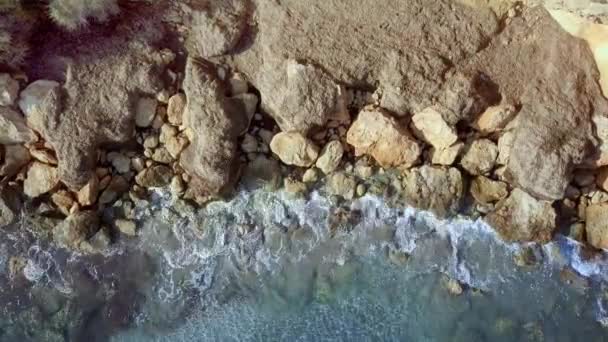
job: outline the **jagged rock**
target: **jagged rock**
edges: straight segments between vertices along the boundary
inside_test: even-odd
[[[245,134],[241,143],[241,149],[246,153],[252,153],[257,152],[258,148],[258,144],[257,140],[253,135],[249,134]]]
[[[177,159],[183,150],[187,147],[188,143],[187,139],[181,136],[176,136],[172,137],[169,137],[164,146],[173,159]]]
[[[128,191],[129,187],[129,183],[121,176],[115,176],[111,178],[109,184],[105,188],[99,197],[98,202],[102,205],[108,204],[113,202],[122,194]]]
[[[44,148],[39,148],[34,146],[29,149],[29,151],[31,156],[35,159],[41,162],[51,165],[57,165],[57,160],[53,152],[49,150]]]
[[[435,109],[437,108],[429,107],[420,112],[415,114],[412,118],[412,130],[417,137],[424,140],[436,149],[444,149],[454,144],[458,138],[456,131],[445,122],[440,112]]]
[[[169,164],[171,163],[175,160],[163,145],[155,150],[151,158],[153,160],[156,162],[163,164]]]
[[[344,199],[351,200],[354,198],[355,193],[357,184],[355,179],[351,176],[347,175],[342,172],[336,172],[328,177],[327,186],[327,190],[331,195],[335,195],[342,196]]]
[[[123,219],[119,219],[114,222],[114,223],[117,229],[123,234],[132,237],[136,235],[136,224],[134,221]]]
[[[461,166],[468,172],[473,175],[484,175],[490,173],[496,164],[496,160],[498,156],[498,148],[492,141],[485,139],[480,139],[472,142],[467,148],[460,162]]]
[[[60,178],[70,189],[76,191],[89,181],[95,164],[96,148],[103,144],[127,141],[133,137],[138,98],[147,94],[151,96],[162,89],[161,75],[166,63],[161,53],[142,40],[133,38],[132,34],[119,31],[110,37],[96,41],[91,45],[80,42],[76,54],[62,60],[62,55],[54,56],[45,62],[50,63],[55,59],[61,60],[66,69],[66,79],[63,85],[48,85],[29,101],[25,100],[20,101],[30,127],[39,132],[53,147],[57,154]],[[61,51],[67,54],[75,52],[66,48]],[[23,92],[34,92],[31,85]],[[100,46],[104,47],[102,54],[99,50]],[[147,36],[142,32],[140,37]]]
[[[56,192],[51,195],[51,200],[54,205],[58,208],[60,212],[67,216],[70,214],[70,210],[74,204],[74,200],[69,191],[61,190]]]
[[[171,193],[175,196],[182,196],[185,190],[185,185],[181,176],[177,175],[172,178],[170,185],[170,187]]]
[[[551,240],[556,224],[556,214],[551,202],[536,199],[520,189],[516,188],[511,193],[509,197],[497,203],[495,211],[486,216],[487,222],[507,241],[517,241],[522,242],[526,241],[547,242]]]
[[[302,182],[295,179],[289,177],[284,179],[284,185],[285,191],[291,194],[298,195],[304,194],[307,190],[307,188],[306,184]]]
[[[15,80],[11,78],[9,74],[4,73],[0,73],[0,106],[12,106],[15,102],[18,96],[19,92],[19,83]]]
[[[167,119],[169,123],[175,126],[181,126],[182,122],[184,110],[186,106],[187,100],[185,94],[179,93],[170,97],[168,102],[167,109]]]
[[[341,161],[344,152],[344,148],[339,140],[335,140],[326,144],[320,152],[319,157],[316,162],[316,167],[326,174],[330,173],[337,169]]]
[[[77,193],[77,199],[81,206],[88,206],[92,205],[96,202],[99,189],[99,181],[97,175],[93,175],[86,185],[81,188]]]
[[[461,206],[464,195],[464,188],[462,176],[459,170],[455,168],[449,168],[424,165],[420,167],[414,168],[406,171],[403,176],[403,191],[406,201],[415,207],[431,211],[440,216],[445,216],[457,213]]]
[[[478,176],[472,181],[470,190],[473,197],[476,201],[480,203],[485,204],[496,202],[505,198],[509,195],[508,188],[507,184],[503,182],[499,181],[495,181],[486,177],[482,176]]]
[[[149,127],[156,116],[156,112],[158,104],[157,100],[154,98],[141,97],[143,98],[138,99],[135,112],[135,124],[139,127]]]
[[[155,187],[161,187],[165,186],[169,184],[173,175],[172,169],[167,166],[163,165],[155,165],[145,169],[136,175],[135,180],[137,184],[141,186],[146,188]]]
[[[587,240],[590,245],[599,249],[608,249],[608,203],[589,205],[586,209],[586,226]]]
[[[236,172],[233,163],[236,153],[238,132],[235,117],[226,101],[223,83],[217,77],[215,67],[207,62],[188,59],[183,87],[188,100],[184,115],[184,125],[192,131],[190,145],[180,154],[180,163],[186,172],[196,180],[190,184],[190,189],[200,194],[216,194],[224,190],[232,181]]]
[[[240,114],[241,118],[238,121],[240,124],[239,134],[243,134],[247,131],[254,116],[259,101],[258,97],[254,94],[250,93],[241,94],[231,97],[229,101],[232,101],[236,108],[236,112]]]
[[[19,190],[15,188],[4,185],[5,186],[0,187],[0,228],[8,225],[16,221],[18,215],[21,208],[21,201],[19,198]]]
[[[35,161],[30,166],[27,172],[26,178],[24,181],[24,193],[31,198],[35,198],[48,192],[55,188],[59,183],[58,168],[39,162]]]
[[[56,243],[63,247],[71,249],[78,249],[81,243],[86,241],[90,237],[94,235],[99,230],[99,222],[98,215],[92,211],[82,211],[70,215],[53,229],[53,238]]]
[[[316,161],[319,154],[319,149],[313,141],[296,132],[282,132],[275,135],[272,140],[270,146],[271,151],[277,155],[283,163],[303,167],[309,167]]]
[[[367,108],[360,112],[358,116],[349,129],[347,135],[347,142],[354,147],[356,156],[367,155],[371,156],[383,167],[410,167],[417,161],[421,153],[421,148],[414,138],[410,135],[406,128],[400,126],[396,120],[387,113],[381,109]]]
[[[463,142],[458,142],[453,145],[442,149],[438,149],[432,148],[430,153],[431,161],[433,164],[449,166],[453,164],[464,149],[465,146]]]
[[[291,59],[278,66],[269,66],[269,70],[263,73],[258,84],[258,88],[263,95],[262,100],[262,107],[275,119],[281,130],[287,132],[296,131],[306,135],[311,128],[316,126],[323,127],[330,118],[340,118],[347,117],[345,91],[328,75],[322,70],[312,65],[303,65]]]
[[[509,131],[503,133],[501,137],[499,138],[497,146],[498,148],[498,152],[497,163],[501,165],[507,165],[509,158],[510,150],[513,145],[515,136],[513,132]]]
[[[165,144],[171,137],[175,137],[178,133],[178,129],[174,126],[167,124],[162,124],[161,129],[159,137],[159,142]]]
[[[484,134],[490,134],[501,130],[505,128],[508,123],[515,117],[516,113],[516,109],[511,105],[498,105],[496,106],[492,106],[486,109],[476,120],[473,125],[474,128]]]
[[[38,80],[29,84],[20,94],[18,103],[19,107],[25,116],[27,117],[42,109],[43,103],[44,100],[49,93],[60,86],[58,82],[49,80]]]
[[[598,115],[594,115],[592,119],[595,125],[595,131],[599,141],[599,145],[595,151],[588,157],[584,164],[589,167],[594,168],[605,166],[608,166],[608,116]]]
[[[518,103],[521,107],[517,120],[518,124],[513,130],[514,137],[507,164],[506,175],[510,182],[538,198],[553,200],[562,198],[570,181],[574,167],[582,162],[597,143],[593,133],[592,116],[608,112],[608,102],[603,96],[598,82],[599,76],[592,54],[586,42],[568,35],[542,6],[525,9],[521,15],[513,18],[503,31],[492,40],[486,48],[468,61],[462,69],[472,72],[481,72],[493,83],[499,85],[503,103]],[[554,43],[560,41],[560,48],[556,49]],[[529,39],[540,36],[544,39]]]
[[[24,117],[19,113],[8,107],[0,106],[0,144],[12,144],[31,143],[37,141],[38,139],[36,135],[26,124]]]
[[[27,148],[26,148],[21,145],[8,145],[4,147],[5,151],[5,156],[0,167],[0,176],[5,176],[10,178],[19,172],[22,168],[28,164],[31,158],[30,154]]]

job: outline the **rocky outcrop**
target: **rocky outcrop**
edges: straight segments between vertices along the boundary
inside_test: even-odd
[[[608,203],[604,203],[602,204],[591,205],[586,208],[586,226],[587,240],[591,246],[600,249],[608,249]]]
[[[308,167],[314,164],[319,154],[319,149],[314,142],[301,134],[296,132],[282,132],[275,135],[272,139],[270,146],[271,151],[277,155],[281,161],[288,165],[291,165],[303,167]]]
[[[187,103],[183,117],[184,125],[192,131],[191,144],[181,153],[180,164],[195,180],[196,188],[194,192],[203,195],[216,194],[222,191],[233,180],[235,170],[233,166],[237,145],[236,140],[239,132],[237,123],[225,96],[224,85],[218,77],[214,65],[205,61],[188,59],[183,87],[187,98]]]
[[[401,126],[398,122],[385,111],[381,109],[365,108],[359,114],[348,131],[347,136],[347,142],[355,148],[355,155],[359,156],[364,155],[371,155],[382,167],[409,167],[416,163],[421,153],[421,148],[414,138],[409,133],[406,128]]]
[[[489,214],[486,218],[487,222],[507,241],[518,242],[532,241],[543,242],[547,242],[551,240],[556,224],[556,213],[550,202],[536,199],[522,190],[516,188],[511,193],[509,197],[497,203],[495,211]]]
[[[431,211],[440,216],[446,216],[452,214],[456,214],[461,208],[464,195],[464,187],[462,175],[457,168],[438,167],[426,165],[406,171],[403,176],[403,191],[406,201],[410,204],[416,207]]]

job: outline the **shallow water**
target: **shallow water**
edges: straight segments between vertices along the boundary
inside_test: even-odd
[[[608,330],[601,325],[608,323],[607,255],[597,254],[584,261],[578,244],[562,237],[544,246],[529,245],[525,251],[532,251],[537,261],[522,267],[514,262],[524,249],[500,242],[484,222],[459,219],[441,221],[429,214],[408,208],[390,208],[377,198],[367,196],[348,207],[315,193],[307,200],[259,191],[241,193],[228,203],[214,203],[198,212],[174,202],[168,195],[159,191],[152,205],[137,207],[141,226],[138,239],[120,241],[103,258],[68,254],[34,238],[18,246],[0,246],[0,269],[7,269],[8,256],[27,249],[26,278],[21,286],[7,285],[0,295],[5,304],[0,324],[0,340],[177,341],[608,341]],[[450,294],[446,285],[451,277],[464,285],[462,295]]]

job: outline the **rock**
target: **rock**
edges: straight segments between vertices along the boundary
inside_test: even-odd
[[[70,215],[53,229],[53,240],[59,245],[65,248],[74,249],[78,249],[81,243],[85,241],[99,230],[99,220],[97,214],[92,211],[82,211]]]
[[[117,219],[114,223],[116,227],[120,233],[131,237],[136,236],[136,224],[134,221],[122,219]]]
[[[337,195],[342,197],[347,200],[353,200],[355,193],[357,184],[355,179],[351,176],[347,175],[342,172],[337,172],[328,176],[327,187],[328,192],[332,195]]]
[[[461,295],[464,292],[461,284],[457,280],[450,278],[445,277],[444,280],[444,286],[448,292],[452,295],[457,296]]]
[[[74,200],[72,196],[69,191],[63,190],[59,190],[61,191],[56,192],[51,195],[51,200],[60,211],[62,213],[67,216],[68,216],[72,207],[74,203]]]
[[[496,106],[492,106],[486,109],[476,120],[473,125],[474,128],[483,134],[487,135],[504,129],[509,122],[516,116],[516,109],[511,105],[498,105]]]
[[[0,228],[4,227],[15,222],[18,216],[21,209],[21,201],[18,195],[19,193],[17,189],[5,185],[0,187]]]
[[[415,207],[434,212],[437,215],[442,217],[457,213],[461,207],[464,194],[464,188],[462,176],[459,170],[455,168],[449,168],[424,165],[407,171],[403,174],[403,193],[406,201]]]
[[[242,141],[241,146],[242,151],[246,153],[252,153],[257,152],[258,148],[258,143],[255,137],[249,134],[245,134]]]
[[[149,127],[156,116],[156,112],[158,104],[157,100],[154,98],[149,98],[143,97],[137,100],[135,115],[135,124],[139,127]]]
[[[43,102],[47,95],[60,86],[58,82],[47,80],[38,80],[31,83],[20,93],[18,105],[24,115],[27,117],[34,114],[38,111],[43,109]]]
[[[156,162],[163,164],[170,164],[175,160],[172,156],[167,150],[164,146],[163,146],[156,148],[151,158],[153,160]]]
[[[302,177],[302,181],[305,183],[315,183],[318,179],[318,173],[316,168],[310,168],[305,171]]]
[[[344,152],[344,148],[339,140],[334,140],[327,143],[321,151],[320,155],[316,162],[316,167],[326,174],[330,173],[337,169],[341,161]]]
[[[461,160],[460,165],[468,172],[473,175],[485,175],[490,173],[495,166],[498,155],[498,148],[492,141],[485,139],[474,140],[467,148]]]
[[[186,148],[188,144],[188,140],[184,137],[180,136],[169,137],[165,144],[165,147],[167,151],[171,156],[174,159],[178,159],[178,158],[182,151]]]
[[[248,190],[252,190],[261,187],[266,187],[271,191],[279,188],[281,179],[280,166],[276,160],[268,158],[262,155],[258,155],[254,160],[247,164],[241,181]]]
[[[373,176],[373,167],[370,166],[366,164],[357,164],[354,169],[355,174],[360,178],[363,179],[367,179]]]
[[[11,78],[9,74],[4,73],[0,73],[0,106],[12,106],[15,102],[18,96],[19,92],[19,83],[15,80]]]
[[[144,158],[138,157],[131,159],[131,168],[138,173],[142,171],[145,167],[145,162]]]
[[[184,115],[184,125],[191,130],[190,145],[180,154],[180,163],[184,169],[192,178],[190,182],[190,189],[202,195],[215,194],[222,192],[232,184],[237,172],[234,162],[236,154],[238,132],[235,120],[237,116],[227,101],[222,81],[218,78],[216,68],[208,62],[196,61],[189,59],[187,63],[183,88],[188,99]]]
[[[107,154],[107,158],[117,172],[122,174],[126,173],[130,171],[130,160],[128,157],[121,153],[115,152],[111,152]]]
[[[247,93],[249,87],[247,82],[243,77],[241,74],[235,74],[234,76],[229,79],[228,80],[230,92],[232,96],[234,96]]]
[[[599,145],[596,150],[586,159],[584,165],[591,168],[598,168],[604,166],[608,166],[608,117],[600,114],[595,114],[592,118],[595,127],[595,131],[598,139]]]
[[[35,159],[43,163],[44,163],[55,166],[57,165],[57,160],[53,152],[49,150],[43,148],[31,147],[29,151],[31,156]]]
[[[303,167],[309,167],[315,162],[319,154],[319,149],[311,140],[296,132],[282,132],[275,135],[272,140],[270,146],[271,151],[277,155],[284,164]]]
[[[171,138],[176,136],[178,133],[178,129],[174,126],[167,124],[163,124],[161,127],[161,131],[159,137],[159,141],[164,144],[165,143]]]
[[[585,211],[587,240],[591,246],[600,249],[608,249],[608,203],[603,203],[601,204],[596,204],[588,206]]]
[[[170,185],[171,193],[175,196],[177,197],[182,196],[185,190],[185,186],[181,176],[177,175],[172,178]]]
[[[24,118],[21,114],[8,107],[4,107],[0,106],[0,144],[13,144],[32,143],[38,140],[38,138],[34,132],[27,126]]]
[[[94,204],[97,200],[97,196],[99,191],[99,181],[97,176],[93,175],[87,184],[80,189],[77,193],[77,199],[81,206],[90,206]]]
[[[608,167],[603,167],[597,172],[596,181],[597,186],[603,190],[608,192]]]
[[[251,122],[254,116],[259,100],[256,94],[247,93],[234,96],[230,99],[235,105],[237,107],[236,111],[240,114],[241,117],[239,121],[240,125],[239,134],[244,134],[249,128]]]
[[[501,165],[507,165],[509,158],[510,149],[513,145],[515,136],[513,132],[508,131],[502,134],[498,141],[498,151],[499,153],[497,159],[497,163]]]
[[[29,151],[21,145],[8,145],[4,147],[5,153],[4,159],[0,165],[0,176],[5,176],[10,178],[19,172],[22,168],[28,164],[31,158]]]
[[[511,242],[523,242],[532,241],[545,243],[551,240],[556,224],[556,214],[551,202],[536,199],[519,188],[515,188],[511,193],[509,197],[497,203],[495,211],[486,216],[487,221],[501,236],[505,240]]]
[[[421,149],[417,142],[411,136],[406,129],[402,127],[387,113],[381,109],[367,108],[360,112],[358,116],[349,129],[347,135],[347,142],[354,147],[356,156],[367,155],[371,156],[383,167],[410,167],[417,161],[421,153]]]
[[[345,90],[339,85],[324,71],[312,65],[301,64],[294,60],[288,60],[279,66],[271,65],[261,75],[257,86],[262,95],[262,108],[274,118],[282,131],[287,132],[295,131],[306,135],[312,127],[323,127],[330,118],[347,116]]]
[[[137,28],[138,39],[133,39],[134,33],[128,25],[118,25],[112,35],[96,37],[95,42],[63,42],[68,44],[42,60],[38,66],[39,70],[57,70],[59,66],[66,71],[65,83],[59,85],[52,83],[36,96],[34,101],[20,101],[29,126],[40,134],[53,148],[57,154],[59,173],[62,182],[72,191],[76,191],[88,182],[96,164],[96,151],[100,146],[115,143],[123,143],[133,139],[136,113],[139,99],[143,96],[153,96],[164,88],[161,79],[166,64],[159,51],[152,46],[154,42],[145,39],[159,37],[145,31],[155,30],[155,27]],[[28,103],[35,103],[36,110],[28,109]],[[104,53],[99,53],[99,46],[104,46]],[[28,92],[32,84],[23,92]]]
[[[455,130],[446,123],[443,118],[441,113],[435,108],[429,107],[418,113],[412,117],[412,129],[415,135],[428,143],[438,150],[444,149],[452,145],[457,141],[458,137]]]
[[[103,205],[111,203],[115,201],[119,196],[128,191],[129,187],[129,183],[121,176],[113,176],[111,180],[107,186],[100,195],[98,200],[99,204]]]
[[[169,184],[173,176],[172,170],[168,166],[162,165],[155,165],[141,171],[135,178],[136,183],[141,186],[145,188],[156,187],[161,187],[165,186]]]
[[[143,144],[144,148],[151,149],[153,149],[157,147],[159,143],[159,137],[156,135],[149,135],[149,136],[145,138]]]
[[[580,187],[585,187],[595,183],[596,179],[595,175],[592,171],[588,170],[576,170],[574,173],[574,183]]]
[[[364,196],[367,190],[366,186],[363,184],[358,184],[356,188],[356,195],[357,197],[361,197]]]
[[[261,129],[258,131],[258,135],[266,145],[270,145],[271,142],[274,135],[274,133],[273,132],[266,129]]]
[[[109,233],[108,232],[106,227],[103,227],[96,232],[88,241],[94,251],[99,252],[103,251],[104,250],[110,246],[111,242],[111,238]]]
[[[438,165],[444,165],[449,166],[453,164],[463,151],[465,146],[463,142],[458,142],[453,145],[442,149],[438,149],[432,148],[430,153],[431,163]]]
[[[36,198],[54,189],[59,183],[58,169],[46,164],[34,161],[28,169],[26,178],[24,182],[24,193],[31,198]]]
[[[474,199],[478,202],[482,204],[487,204],[496,202],[505,198],[509,195],[508,188],[507,184],[503,182],[499,181],[495,181],[486,177],[482,176],[478,176],[472,181],[471,186],[471,193]]]
[[[289,177],[284,179],[284,187],[286,192],[297,195],[305,193],[307,191],[307,187],[305,183],[299,181]]]
[[[186,106],[187,100],[185,94],[179,93],[170,97],[168,102],[167,109],[167,119],[170,124],[176,126],[181,126],[182,122],[184,110]]]

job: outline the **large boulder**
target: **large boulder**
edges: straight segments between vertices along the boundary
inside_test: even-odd
[[[192,131],[190,145],[181,153],[180,162],[185,171],[189,173],[194,179],[191,185],[191,190],[200,195],[216,194],[224,190],[232,181],[236,170],[233,166],[236,153],[239,126],[233,109],[225,96],[224,83],[218,78],[216,68],[212,63],[202,60],[197,60],[190,58],[187,62],[183,87],[187,99],[187,103],[183,117],[183,124]]]
[[[588,206],[585,211],[587,240],[589,244],[599,249],[608,249],[608,203],[602,203]]]
[[[504,240],[512,242],[525,242],[529,241],[546,242],[551,240],[556,224],[556,213],[551,202],[536,199],[521,189],[515,188],[509,197],[497,203],[495,211],[489,214],[486,218],[487,222],[499,233]]]
[[[440,216],[445,216],[456,214],[461,208],[464,192],[463,178],[459,170],[455,168],[439,167],[426,165],[406,171],[403,176],[403,190],[406,201],[415,207],[431,211]]]
[[[608,103],[602,94],[598,81],[600,76],[591,52],[587,44],[564,31],[544,8],[527,8],[521,16],[512,19],[501,34],[496,36],[487,47],[460,68],[468,72],[481,72],[492,82],[499,85],[504,103],[516,103],[522,106],[518,116],[506,169],[508,179],[522,189],[536,197],[549,200],[561,199],[570,181],[574,167],[582,162],[597,143],[593,130],[592,116],[596,113],[608,113]]]
[[[364,155],[370,155],[383,167],[409,167],[416,163],[421,153],[421,148],[418,143],[410,134],[406,128],[401,126],[398,122],[385,111],[381,109],[369,108],[365,108],[360,113],[347,132],[347,142],[355,148],[355,153],[357,156]]]

